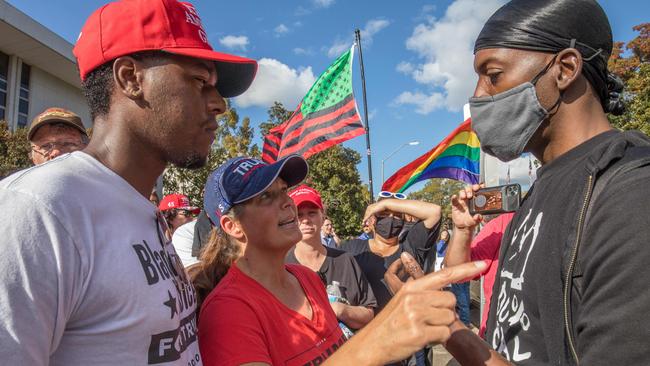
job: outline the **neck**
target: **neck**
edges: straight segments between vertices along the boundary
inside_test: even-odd
[[[546,127],[540,128],[531,141],[532,146],[530,150],[536,158],[544,164],[549,163],[577,146],[602,133],[611,130],[612,128],[599,103],[593,101],[575,100],[573,104],[562,104],[556,115],[552,117],[550,122],[546,123]]]
[[[326,257],[326,249],[320,240],[320,238],[316,238],[316,240],[301,241],[296,244],[294,254],[298,262],[302,265],[306,266],[314,271],[319,271]]]
[[[147,199],[158,178],[163,172],[167,162],[157,153],[152,152],[146,143],[139,141],[130,131],[129,125],[131,122],[127,116],[116,112],[105,116],[97,117],[94,122],[92,139],[84,151],[123,178]]]
[[[267,251],[259,250],[250,245],[246,245],[243,256],[236,262],[237,267],[248,276],[254,279],[268,289],[276,288],[285,286],[289,278],[288,273],[285,269],[285,261],[286,251]]]

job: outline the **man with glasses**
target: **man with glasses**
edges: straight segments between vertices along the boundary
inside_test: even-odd
[[[187,223],[194,221],[196,217],[200,212],[200,209],[191,205],[188,197],[182,194],[174,193],[176,194],[170,194],[164,197],[160,203],[159,208],[166,220],[169,227],[170,235],[173,235],[176,230],[181,226]]]
[[[68,110],[61,108],[53,107],[46,110],[34,118],[30,126],[28,137],[31,146],[30,157],[35,166],[55,158],[63,154],[83,149],[88,144],[88,136],[80,117],[76,114]]]

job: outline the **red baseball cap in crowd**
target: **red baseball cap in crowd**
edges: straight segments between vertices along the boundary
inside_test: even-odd
[[[317,206],[318,208],[323,209],[322,201],[319,192],[312,188],[306,185],[300,185],[289,193],[289,195],[292,199],[297,207],[306,202],[309,202]]]
[[[182,194],[169,194],[164,197],[160,202],[159,207],[160,211],[163,211],[171,209],[183,209],[191,211],[193,214],[198,215],[201,209],[190,205],[188,197]]]
[[[120,0],[103,6],[90,15],[82,29],[73,51],[78,63],[81,79],[85,80],[88,74],[98,67],[121,56],[143,51],[158,50],[180,55],[215,61],[218,80],[216,87],[223,97],[228,98],[239,95],[246,91],[254,79],[257,69],[257,61],[250,59],[214,51],[209,43],[199,15],[192,4],[175,0]]]

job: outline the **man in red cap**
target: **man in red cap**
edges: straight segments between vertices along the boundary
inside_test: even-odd
[[[297,208],[298,224],[303,237],[293,249],[288,252],[286,259],[287,263],[303,264],[319,274],[327,287],[332,308],[338,320],[353,329],[360,329],[373,319],[377,302],[367,279],[355,259],[349,254],[341,250],[323,245],[321,241],[321,230],[326,218],[320,194],[314,189],[304,184],[295,189],[289,194]],[[338,299],[332,298],[332,286],[338,287],[339,294]]]
[[[11,214],[0,239],[3,254],[0,258],[0,356],[2,363],[20,365],[202,365],[196,335],[196,295],[171,244],[164,236],[164,218],[148,199],[157,178],[169,163],[186,168],[201,167],[205,162],[217,128],[216,116],[226,111],[225,99],[242,94],[251,84],[257,68],[256,61],[213,51],[194,6],[174,0],[123,0],[105,5],[88,17],[73,51],[78,61],[83,90],[89,105],[95,129],[88,147],[46,164],[23,171],[3,180],[0,186],[0,207]]]
[[[176,194],[170,194],[164,197],[160,203],[159,208],[166,220],[169,227],[169,235],[171,236],[175,231],[179,227],[194,220],[196,216],[200,213],[200,209],[197,207],[191,206],[190,201],[186,195],[174,193]]]

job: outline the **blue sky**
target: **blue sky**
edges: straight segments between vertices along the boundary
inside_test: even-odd
[[[314,81],[338,55],[352,45],[354,28],[361,28],[370,123],[375,193],[379,190],[381,161],[402,144],[411,141],[420,141],[419,145],[406,147],[385,162],[386,179],[398,169],[437,144],[463,120],[462,106],[472,92],[475,79],[472,67],[471,51],[473,42],[486,18],[505,1],[501,0],[382,1],[358,0],[317,0],[291,1],[245,0],[233,1],[193,0],[214,49],[255,58],[261,63],[258,78],[249,92],[233,102],[240,115],[250,117],[254,127],[266,119],[266,110],[274,100],[282,101],[288,109],[293,110]],[[107,1],[87,0],[9,0],[10,3],[73,44],[88,15]],[[650,20],[650,0],[601,0],[601,4],[609,16],[615,40],[628,41],[634,37],[633,26]],[[363,160],[359,168],[363,182],[368,180],[364,137],[359,137],[343,144],[362,153]],[[363,107],[357,57],[354,66],[355,91],[360,111]],[[523,169],[512,168],[511,175],[528,177],[527,160]],[[261,146],[261,136],[256,128],[256,141]]]

